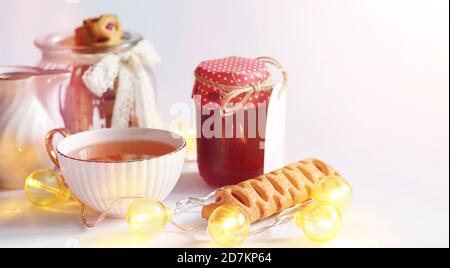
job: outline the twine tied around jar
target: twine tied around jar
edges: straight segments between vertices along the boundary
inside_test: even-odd
[[[155,128],[162,128],[162,121],[156,109],[156,104],[153,86],[149,76],[146,70],[147,67],[159,62],[160,58],[149,41],[145,40],[139,43],[127,51],[108,55],[92,66],[84,73],[82,78],[84,83],[89,90],[98,97],[102,97],[104,93],[116,86],[116,97],[114,105],[111,126],[113,128],[124,128],[129,127],[129,120],[133,105],[139,105],[135,108],[139,110],[138,122],[140,127]]]
[[[233,79],[237,85],[236,86],[226,85],[206,79],[195,73],[195,77],[197,81],[208,86],[221,89],[220,96],[222,101],[220,107],[223,114],[228,115],[233,113],[237,110],[241,109],[243,106],[254,93],[261,91],[272,89],[273,85],[270,80],[270,76],[264,81],[259,83],[255,83],[247,86],[239,86],[238,80],[233,77]],[[259,57],[255,59],[269,64],[274,66],[281,72],[283,79],[282,85],[282,89],[286,89],[288,85],[288,73],[284,68],[278,61],[273,58],[269,57]],[[230,107],[230,103],[233,99],[241,94],[245,94],[243,98],[238,102]]]

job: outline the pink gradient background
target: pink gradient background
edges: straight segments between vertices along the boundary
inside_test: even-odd
[[[164,117],[170,119],[169,105],[179,102],[190,103],[194,68],[201,60],[232,55],[253,57],[267,55],[277,58],[290,73],[286,159],[293,161],[315,155],[337,166],[355,187],[354,217],[365,220],[352,231],[360,246],[449,246],[449,2],[445,0],[422,1],[416,0],[343,0],[339,1],[295,0],[245,0],[213,1],[209,0],[169,1],[128,0],[122,1],[81,0],[77,1],[51,0],[0,0],[0,65],[17,64],[36,64],[40,54],[33,46],[34,37],[43,33],[70,29],[84,18],[107,12],[119,13],[127,28],[140,32],[154,44],[164,61],[155,70],[158,82],[159,107]]]

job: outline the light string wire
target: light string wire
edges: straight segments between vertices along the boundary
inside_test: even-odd
[[[255,236],[277,226],[283,225],[291,221],[296,213],[309,204],[313,203],[312,198],[306,201],[288,208],[280,212],[275,218],[271,224],[259,228],[251,232],[250,231],[250,236]],[[189,207],[197,207],[206,205],[216,194],[221,189],[219,189],[203,197],[198,198],[194,197],[189,197],[180,201],[176,202],[175,208],[172,210],[174,216],[183,212]],[[84,225],[89,228],[92,228],[104,220],[112,209],[123,201],[128,201],[142,199],[143,197],[134,196],[136,197],[124,197],[114,200],[108,208],[101,213],[94,222],[89,222],[86,216],[86,206],[81,202],[81,219]],[[182,231],[187,232],[203,232],[204,230],[193,227],[181,225],[172,219],[169,222]]]
[[[142,198],[143,197],[139,197],[135,196],[137,197],[124,197],[114,200],[107,209],[102,212],[101,213],[93,223],[90,223],[87,218],[86,213],[86,205],[83,203],[81,203],[81,220],[85,226],[89,228],[93,228],[94,227],[105,219],[110,211],[116,206],[120,203],[124,201],[137,200]]]
[[[250,231],[250,236],[255,236],[277,226],[286,224],[291,221],[296,213],[306,206],[314,202],[310,199],[302,203],[300,203],[284,210],[278,214],[272,223],[266,226],[264,226],[251,232]]]
[[[216,194],[220,189],[215,191],[214,191],[207,195],[203,197],[199,198],[193,197],[189,197],[183,200],[177,202],[176,205],[175,209],[173,211],[174,216],[182,212],[189,206],[194,207],[203,206],[207,204]],[[169,222],[181,230],[187,232],[203,232],[204,230],[192,227],[188,227],[177,223],[177,222],[173,220],[173,219]]]
[[[141,199],[144,197],[136,196],[131,196],[129,197],[125,197],[119,198],[113,201],[106,210],[102,211],[94,222],[89,222],[86,215],[86,210],[87,208],[85,204],[81,202],[81,220],[84,225],[89,228],[92,228],[104,220],[114,207],[118,205],[124,201],[131,201]],[[202,206],[208,203],[212,197],[214,197],[218,190],[212,192],[206,196],[199,198],[193,197],[189,197],[176,203],[176,207],[173,211],[173,215],[176,215],[183,211],[186,207],[190,205],[193,207]],[[180,229],[184,231],[203,231],[191,227],[187,227],[177,223],[171,218],[170,223],[171,223]]]

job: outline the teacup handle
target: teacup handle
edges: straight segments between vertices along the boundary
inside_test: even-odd
[[[68,130],[64,128],[60,128],[58,129],[54,129],[50,131],[46,134],[45,141],[46,149],[49,156],[52,162],[59,168],[60,168],[59,160],[58,160],[56,151],[55,150],[53,144],[53,139],[55,135],[55,134],[59,134],[65,137],[69,136],[70,134],[69,130]]]

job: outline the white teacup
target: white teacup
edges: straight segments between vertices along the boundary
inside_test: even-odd
[[[143,128],[129,128],[125,129],[105,129],[88,131],[70,135],[66,129],[56,129],[49,132],[46,137],[47,150],[51,159],[61,170],[64,178],[74,195],[87,206],[99,212],[108,211],[108,216],[119,217],[124,217],[131,200],[126,200],[122,202],[115,202],[116,200],[131,197],[150,197],[162,201],[168,196],[175,186],[180,176],[185,157],[186,142],[182,137],[169,131]],[[106,142],[125,141],[129,140],[144,140],[160,142],[171,145],[176,149],[172,152],[161,156],[141,160],[107,162],[79,159],[68,155],[75,151],[88,146]],[[60,134],[64,137],[54,148],[53,141],[55,134]]]

